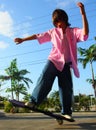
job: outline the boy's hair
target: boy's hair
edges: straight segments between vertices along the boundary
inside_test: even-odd
[[[60,21],[61,21],[65,22],[67,26],[71,26],[70,25],[68,22],[68,16],[66,12],[64,10],[60,9],[55,9],[53,12],[52,17],[53,25],[56,26],[56,23]]]

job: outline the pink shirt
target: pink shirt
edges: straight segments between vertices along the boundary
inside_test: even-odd
[[[49,56],[48,59],[53,62],[56,67],[59,71],[62,71],[64,67],[65,62],[69,62],[70,60],[72,61],[72,65],[71,66],[73,69],[74,73],[76,77],[79,77],[79,72],[77,66],[77,44],[78,42],[87,40],[88,36],[89,35],[85,35],[84,37],[82,30],[83,31],[82,29],[78,28],[73,28],[67,27],[66,32],[67,44],[68,42],[67,50],[68,50],[69,47],[69,50],[67,54],[66,53],[67,61],[65,61],[66,59],[64,56],[67,51],[66,52],[63,50],[66,50],[66,48],[64,48],[64,43],[65,45],[64,39],[64,35],[61,28],[54,28],[49,30],[49,31],[39,34],[37,34],[37,38],[40,44],[47,42],[50,42],[51,41],[53,46]],[[69,54],[70,52],[70,56]]]

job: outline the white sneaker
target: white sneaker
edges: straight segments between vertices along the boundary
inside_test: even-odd
[[[26,102],[25,105],[26,106],[34,108],[37,106],[33,103],[31,102]]]
[[[73,121],[75,121],[73,117],[70,115],[66,115],[68,114],[64,115],[62,113],[62,116],[66,119]]]

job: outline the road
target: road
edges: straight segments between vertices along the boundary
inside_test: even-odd
[[[81,113],[76,112],[74,114],[73,112],[73,117],[74,117],[76,121],[72,123],[73,122],[70,122],[64,121],[63,125],[58,125],[58,123],[52,118],[48,116],[44,115],[40,113],[30,113],[14,114],[10,114],[0,113],[0,130],[65,130],[63,129],[68,130],[73,130],[71,129],[80,130],[96,130],[96,112],[79,112]]]

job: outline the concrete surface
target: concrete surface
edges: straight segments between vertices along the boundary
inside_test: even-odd
[[[96,112],[89,112],[73,113],[73,117],[74,117],[76,121],[72,123],[73,122],[70,122],[64,121],[63,125],[58,125],[58,123],[52,118],[48,116],[44,115],[40,113],[30,113],[14,114],[6,114],[2,112],[0,112],[0,130],[73,130],[71,129],[76,130],[96,130]]]

